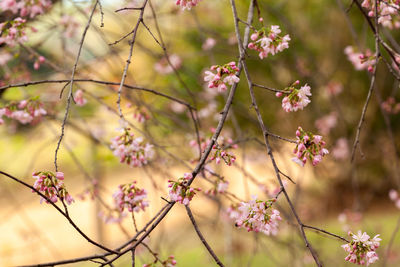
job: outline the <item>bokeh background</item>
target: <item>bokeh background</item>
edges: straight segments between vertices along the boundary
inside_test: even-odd
[[[295,181],[295,185],[288,181],[287,186],[301,218],[306,223],[346,237],[348,230],[356,231],[361,229],[371,235],[380,234],[383,239],[378,253],[382,259],[376,265],[398,266],[400,262],[400,237],[392,234],[399,226],[399,210],[388,196],[389,189],[399,190],[399,115],[382,110],[382,102],[391,97],[398,99],[398,83],[382,62],[378,65],[376,89],[369,105],[360,138],[360,150],[356,151],[353,164],[350,158],[357,127],[370,83],[370,75],[366,70],[357,72],[343,51],[349,45],[361,51],[374,49],[374,38],[359,10],[348,1],[335,0],[327,1],[310,0],[282,1],[259,0],[254,26],[259,27],[258,16],[263,17],[265,25],[281,25],[282,32],[291,36],[290,48],[261,61],[255,51],[248,51],[247,63],[255,83],[282,90],[297,80],[312,87],[312,102],[302,111],[288,114],[281,109],[281,100],[268,90],[254,88],[264,120],[271,132],[293,140],[298,126],[323,135],[331,152],[317,167],[301,167],[291,161],[293,144],[272,138],[272,145],[280,168]],[[198,154],[188,144],[196,137],[193,125],[185,109],[164,98],[139,91],[124,89],[122,105],[125,115],[134,127],[133,132],[155,145],[156,155],[144,168],[131,168],[120,163],[109,148],[110,140],[118,134],[119,118],[116,113],[117,87],[86,83],[76,83],[74,89],[82,89],[88,102],[84,107],[72,105],[65,136],[59,156],[59,165],[66,178],[65,183],[76,202],[70,207],[71,216],[88,235],[110,247],[117,246],[135,232],[129,216],[120,224],[105,224],[99,213],[105,212],[104,202],[112,205],[112,194],[119,184],[135,181],[149,192],[150,208],[135,216],[138,224],[143,226],[165,203],[168,179],[175,179],[194,167]],[[191,207],[204,235],[227,266],[313,266],[313,261],[298,233],[295,222],[283,198],[276,203],[284,218],[277,236],[250,233],[235,227],[225,211],[231,203],[250,199],[252,195],[267,199],[278,184],[262,143],[262,135],[252,108],[248,89],[243,74],[223,134],[238,143],[238,148],[232,151],[238,158],[233,166],[212,163],[208,166],[229,181],[229,191],[237,197],[211,196],[203,193],[214,186],[215,176],[199,177],[193,185],[204,190],[191,201]],[[177,55],[176,73],[156,66],[165,65],[164,52],[144,27],[139,27],[126,83],[153,89],[189,102],[197,107],[201,134],[205,138],[211,137],[211,127],[216,127],[228,93],[216,93],[207,89],[202,75],[210,66],[237,60],[238,52],[229,2],[204,0],[190,11],[181,11],[172,0],[152,0],[151,5],[158,18],[156,22],[150,8],[145,11],[144,21],[158,39],[160,30],[168,55]],[[12,181],[0,178],[0,266],[31,264],[85,256],[99,251],[88,243],[49,205],[39,203],[39,197]],[[54,1],[52,9],[28,22],[38,32],[29,32],[29,40],[22,48],[0,47],[0,53],[9,53],[13,58],[0,68],[1,86],[25,81],[68,79],[77,53],[80,39],[92,5],[92,1]],[[49,113],[39,124],[26,126],[8,120],[0,127],[0,169],[33,184],[32,171],[53,169],[54,153],[65,108],[66,94],[59,98],[64,83],[11,88],[1,91],[0,105],[39,95]],[[76,77],[109,81],[119,83],[129,50],[127,39],[113,45],[109,45],[134,29],[139,11],[129,10],[115,12],[119,7],[140,6],[143,1],[102,1],[104,26],[100,28],[102,17],[97,11],[84,44]],[[196,235],[183,207],[177,204],[146,242],[164,258],[174,254],[179,266],[212,266],[212,260]],[[338,240],[306,230],[311,242],[326,266],[350,266],[344,260],[345,254]],[[140,245],[137,254],[139,264],[153,262],[153,256]],[[382,36],[393,44],[400,38],[398,30],[382,29]],[[249,1],[237,1],[240,19],[246,20]],[[32,67],[39,54],[47,60],[37,71]],[[130,256],[126,254],[115,266],[130,266]],[[141,124],[133,116],[141,112],[150,118]],[[215,41],[215,46],[203,47],[210,37]],[[91,266],[95,263],[81,263],[76,266]],[[101,200],[91,197],[94,190]],[[391,249],[387,250],[389,242],[393,242]]]

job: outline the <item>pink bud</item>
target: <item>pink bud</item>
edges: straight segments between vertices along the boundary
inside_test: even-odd
[[[251,40],[255,41],[258,37],[258,33],[253,33],[250,38],[251,38]]]
[[[278,92],[274,95],[276,95],[276,97],[280,97],[284,94],[282,92]]]

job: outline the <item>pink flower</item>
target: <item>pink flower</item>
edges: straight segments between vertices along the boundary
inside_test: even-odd
[[[257,196],[253,196],[252,200],[248,202],[241,202],[238,208],[239,215],[237,217],[236,222],[236,226],[245,228],[249,231],[262,232],[267,235],[276,235],[278,232],[278,223],[281,219],[279,211],[271,208],[273,203],[275,202],[275,199],[270,200],[266,201],[257,200]]]
[[[377,234],[374,238],[370,238],[370,236],[364,232],[358,231],[357,235],[349,232],[349,236],[353,237],[352,238],[352,242],[341,246],[348,253],[349,253],[345,260],[356,264],[363,265],[367,265],[371,264],[375,262],[379,259],[377,254],[375,251],[379,246],[381,240]]]
[[[33,186],[34,188],[46,196],[51,202],[56,203],[60,199],[65,200],[69,206],[71,204],[75,201],[68,192],[63,182],[64,178],[64,174],[61,172],[57,172],[55,175],[53,172],[45,171],[34,172],[32,177],[36,180]],[[44,199],[49,204],[49,201],[41,197],[41,203]],[[36,191],[31,191],[34,192]]]
[[[332,156],[337,159],[342,160],[343,160],[347,158],[349,154],[349,149],[348,142],[346,138],[341,138],[339,139],[338,139],[333,149],[332,150]]]
[[[290,39],[289,35],[282,36],[280,35],[281,31],[278,25],[273,25],[268,28],[264,27],[252,34],[250,38],[253,42],[248,43],[248,48],[259,52],[259,56],[261,59],[266,58],[269,54],[273,55],[284,50],[288,48]]]
[[[330,114],[326,115],[315,121],[315,125],[318,130],[321,134],[326,135],[331,131],[331,129],[335,127],[337,123],[337,116],[336,112],[331,112]]]
[[[216,44],[216,40],[214,38],[210,38],[210,37],[206,39],[202,46],[202,49],[206,51],[211,50]]]
[[[189,10],[193,7],[197,5],[201,0],[176,0],[176,5],[180,6],[181,8],[182,6],[182,10],[188,9]]]
[[[83,96],[83,92],[82,90],[78,90],[75,92],[74,99],[75,101],[78,106],[84,106],[87,102],[87,101]]]
[[[295,153],[296,157],[292,158],[292,161],[297,162],[300,166],[304,166],[308,158],[312,162],[313,166],[315,166],[322,161],[323,156],[324,156],[330,152],[325,148],[324,149],[325,143],[322,139],[322,136],[313,134],[309,132],[304,131],[301,127],[298,127],[296,134],[296,146],[293,152]]]
[[[141,189],[136,186],[135,187],[136,181],[128,184],[120,185],[117,191],[113,195],[115,206],[122,214],[125,208],[130,212],[139,212],[140,210],[144,211],[149,205],[147,200],[145,200],[147,197],[147,192],[145,189]]]
[[[169,61],[169,63],[166,57],[164,57],[155,64],[154,67],[155,71],[159,73],[164,75],[172,73],[174,70],[175,69],[176,70],[180,68],[182,64],[182,60],[181,59],[178,55],[174,54],[173,54],[168,57]]]
[[[312,89],[307,84],[303,86],[299,89],[295,88],[294,86],[299,84],[299,81],[295,81],[291,86],[284,89],[283,92],[280,92],[275,95],[278,97],[285,95],[285,96],[282,100],[282,108],[287,112],[296,111],[300,109],[301,110],[311,102],[309,98],[307,97],[312,95],[310,91]]]
[[[126,162],[129,166],[134,167],[140,167],[148,163],[148,160],[152,158],[154,154],[153,147],[151,144],[143,144],[143,138],[139,137],[137,138],[133,138],[133,134],[129,133],[130,128],[123,128],[123,134],[112,139],[111,145],[110,147],[114,155],[120,158],[120,162],[122,163]]]
[[[193,198],[196,193],[195,191],[201,191],[200,189],[187,186],[187,181],[192,178],[192,174],[190,173],[185,173],[183,177],[179,178],[177,181],[171,180],[167,181],[169,182],[168,187],[170,188],[169,192],[169,196],[172,202],[173,201],[178,202],[185,205],[188,205],[189,203]]]
[[[12,102],[5,106],[4,108],[0,109],[0,117],[5,116],[11,119],[17,120],[20,124],[27,124],[29,123],[34,124],[40,121],[43,115],[46,115],[47,113],[43,108],[43,103],[39,101],[40,100],[36,98],[32,98],[34,99],[23,100],[18,103],[16,102]],[[2,120],[3,124],[5,122]]]
[[[223,92],[227,90],[227,88],[226,84],[233,85],[234,83],[238,83],[240,79],[236,76],[236,72],[239,70],[235,62],[231,62],[221,66],[219,65],[215,65],[210,68],[211,71],[205,71],[204,81],[208,82],[208,88],[218,88],[218,92]],[[210,72],[212,71],[216,71],[216,73]]]
[[[366,50],[365,54],[358,52],[356,52],[352,46],[347,46],[343,52],[347,55],[348,59],[353,65],[356,70],[362,70],[366,69],[370,72],[372,72],[376,61],[375,57],[370,50]]]

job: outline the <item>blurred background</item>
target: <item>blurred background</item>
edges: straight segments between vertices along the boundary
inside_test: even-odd
[[[382,61],[378,65],[375,90],[367,111],[354,161],[350,160],[358,123],[370,84],[370,73],[366,70],[357,70],[344,52],[349,45],[358,52],[374,51],[374,38],[363,15],[350,0],[319,1],[315,0],[279,1],[259,0],[253,26],[260,29],[259,17],[264,18],[264,25],[280,25],[283,34],[290,34],[289,49],[262,61],[254,50],[247,51],[247,63],[254,83],[283,90],[297,80],[311,86],[311,103],[302,111],[287,113],[281,108],[281,99],[266,89],[254,88],[264,121],[271,133],[294,140],[297,127],[322,135],[330,152],[319,165],[301,167],[292,161],[294,144],[277,139],[270,139],[279,168],[297,184],[287,181],[286,186],[303,222],[346,237],[348,231],[364,230],[371,236],[381,234],[380,261],[375,265],[400,266],[400,259],[399,210],[388,194],[390,190],[399,190],[399,133],[398,82]],[[111,139],[118,135],[119,119],[116,105],[118,85],[107,85],[88,82],[76,82],[73,90],[82,90],[87,103],[83,106],[72,104],[59,156],[59,169],[65,173],[65,183],[75,202],[69,208],[72,219],[93,239],[110,247],[116,247],[135,233],[130,214],[119,223],[104,223],[113,203],[112,195],[119,185],[137,181],[138,187],[147,189],[150,207],[134,216],[140,229],[166,203],[162,198],[168,198],[167,180],[180,177],[195,168],[199,152],[190,145],[196,134],[190,114],[185,106],[155,94],[124,88],[121,107],[134,135],[154,145],[155,155],[143,168],[132,168],[120,162],[110,149]],[[295,221],[284,199],[280,197],[276,204],[283,217],[277,237],[253,233],[236,227],[227,212],[229,206],[257,195],[259,199],[270,199],[278,186],[272,166],[262,142],[263,138],[251,102],[248,88],[243,74],[227,121],[221,135],[227,140],[231,138],[239,147],[230,150],[237,158],[233,166],[211,163],[207,165],[218,177],[205,172],[196,179],[193,185],[202,189],[194,198],[190,205],[201,230],[209,243],[227,266],[314,266],[313,260],[299,235]],[[138,30],[126,84],[147,88],[181,99],[196,107],[200,136],[208,140],[217,124],[228,94],[207,88],[203,73],[213,65],[237,61],[238,51],[229,1],[202,0],[193,10],[182,11],[173,0],[152,0],[145,9],[144,22],[152,32],[141,26]],[[40,201],[40,196],[4,177],[0,177],[0,266],[32,264],[85,256],[101,252],[82,238],[54,208]],[[92,1],[54,1],[44,14],[29,20],[26,30],[29,40],[21,46],[12,47],[5,45],[0,46],[0,87],[29,81],[70,79],[82,34],[93,5]],[[59,98],[65,83],[60,82],[23,86],[0,90],[0,108],[11,102],[39,96],[48,114],[36,125],[23,125],[8,119],[0,127],[0,170],[11,174],[30,184],[34,183],[31,172],[54,169],[54,154],[65,110],[67,91]],[[139,10],[116,10],[126,7],[141,7],[143,0],[131,1],[102,1],[103,17],[97,8],[85,41],[75,77],[113,82],[119,84],[129,52],[129,38],[113,43],[133,30],[139,15]],[[174,254],[179,266],[210,266],[214,264],[195,233],[183,206],[178,204],[145,242],[164,259]],[[349,266],[339,240],[307,230],[311,242],[325,266]],[[398,54],[399,32],[382,27],[381,34]],[[229,183],[228,194],[206,194],[207,190],[215,189],[221,176]],[[138,266],[155,259],[142,245],[137,251]],[[249,1],[236,1],[240,19],[246,20]],[[130,266],[130,255],[126,255],[116,262],[116,266]],[[0,17],[3,21],[14,14],[3,10]],[[38,56],[46,58],[37,69]],[[166,46],[164,51],[151,34]],[[90,266],[96,263],[80,263],[75,266]]]

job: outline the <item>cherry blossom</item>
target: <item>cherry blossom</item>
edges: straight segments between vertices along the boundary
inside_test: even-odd
[[[236,66],[236,62],[232,62],[222,65],[215,65],[211,66],[210,71],[205,71],[204,81],[208,82],[208,88],[217,88],[219,92],[223,92],[227,90],[227,85],[225,84],[233,85],[234,83],[238,83],[240,79],[239,78],[236,74],[236,72],[240,69]],[[215,73],[211,71],[216,71],[216,73]]]
[[[213,38],[207,38],[203,44],[202,45],[202,49],[206,51],[211,50],[216,44],[216,40]]]
[[[43,107],[43,103],[37,97],[17,102],[12,102],[0,109],[0,125],[4,123],[3,116],[7,117],[7,118],[15,120],[22,124],[36,124],[41,120],[42,116],[47,114],[46,110]]]
[[[111,145],[111,149],[114,155],[120,158],[120,162],[122,163],[126,162],[129,166],[134,167],[140,167],[148,163],[148,160],[152,158],[154,154],[153,147],[151,144],[144,144],[143,137],[133,138],[133,134],[129,132],[131,130],[128,128],[122,128],[123,134],[112,139]]]
[[[68,192],[63,182],[64,178],[64,173],[60,172],[55,173],[48,171],[40,171],[33,173],[33,178],[36,180],[33,186],[34,188],[46,196],[51,202],[56,203],[59,199],[64,200],[70,205],[75,201]],[[43,200],[47,203],[50,202],[42,197],[41,200],[41,204]],[[36,192],[33,189],[32,192]]]
[[[238,208],[239,214],[238,218],[236,220],[236,226],[245,228],[249,231],[262,232],[267,235],[276,235],[278,232],[278,223],[281,219],[279,211],[275,209],[272,209],[272,205],[276,200],[274,199],[266,201],[257,200],[257,197],[254,195],[252,200],[248,202],[241,202]]]
[[[396,29],[400,28],[400,19],[399,12],[400,6],[398,0],[380,0],[377,7],[378,13],[378,23],[390,29],[396,28]],[[375,17],[375,0],[364,0],[361,5],[368,10],[368,16]]]
[[[198,188],[192,188],[188,186],[187,187],[187,182],[193,177],[191,173],[185,173],[183,177],[179,178],[177,181],[171,180],[167,181],[169,182],[168,187],[170,188],[169,192],[169,196],[172,202],[173,201],[178,202],[185,205],[188,205],[189,203],[193,198],[196,193],[196,191],[202,191]]]
[[[373,72],[375,63],[376,61],[375,57],[369,49],[366,50],[365,53],[358,52],[351,46],[347,46],[344,51],[344,52],[347,56],[348,60],[352,63],[356,70],[363,70],[367,69],[369,72]]]
[[[394,97],[389,97],[385,100],[387,101],[382,102],[381,106],[387,113],[392,114],[396,114],[400,112],[400,103],[396,101]]]
[[[135,212],[144,211],[149,205],[147,200],[145,200],[147,197],[147,192],[145,189],[141,189],[136,186],[136,180],[134,182],[122,185],[119,185],[118,189],[113,195],[115,205],[121,213],[126,208],[130,212]]]
[[[350,151],[349,152],[349,147],[348,142],[346,138],[342,137],[337,140],[335,145],[332,150],[332,156],[337,159],[342,160],[346,159],[349,155]]]
[[[69,38],[71,38],[75,36],[80,25],[79,24],[75,19],[73,16],[68,15],[64,15],[61,17],[60,24],[63,28],[63,33],[64,37]]]
[[[2,33],[0,37],[0,44],[5,44],[13,48],[16,44],[25,42],[29,39],[28,38],[24,29],[25,28],[26,20],[19,17],[13,20],[0,23],[0,32]]]
[[[0,3],[0,9],[4,11],[8,10],[15,14],[19,12],[20,17],[25,17],[29,16],[31,18],[44,13],[45,11],[51,7],[52,3],[50,0],[22,0],[18,1],[14,0],[2,0]]]
[[[378,235],[372,238],[365,232],[358,231],[358,233],[354,234],[349,231],[349,236],[351,236],[352,240],[351,242],[341,246],[345,251],[349,253],[344,260],[360,265],[364,265],[368,266],[375,262],[379,259],[377,254],[375,251],[380,245],[381,240]]]
[[[83,91],[81,90],[77,90],[74,95],[74,99],[77,105],[80,106],[84,106],[87,102],[87,101],[83,96]]]
[[[176,0],[176,5],[180,6],[181,8],[182,6],[182,10],[188,9],[189,10],[193,7],[197,5],[201,0]]]
[[[399,209],[400,209],[400,199],[399,195],[397,191],[393,189],[392,188],[389,192],[389,198],[394,202],[396,207]]]
[[[303,110],[304,107],[308,105],[311,101],[311,100],[307,97],[312,95],[310,91],[312,89],[307,84],[298,89],[294,87],[300,83],[297,79],[291,86],[290,86],[286,88],[282,91],[276,93],[276,97],[281,97],[285,95],[282,100],[282,107],[286,112],[290,112],[300,110],[298,109]]]
[[[259,56],[261,59],[266,58],[269,54],[274,55],[279,52],[280,52],[289,47],[289,41],[291,40],[288,34],[283,36],[280,35],[281,31],[279,25],[273,25],[268,28],[264,27],[252,34],[250,38],[253,42],[248,43],[248,48],[259,52]]]
[[[304,166],[308,159],[311,161],[313,166],[316,166],[329,151],[324,147],[326,143],[322,140],[322,136],[313,134],[309,132],[304,131],[301,127],[298,127],[296,134],[296,146],[294,150],[296,157],[292,158],[292,160],[302,166]]]
[[[337,114],[336,112],[332,112],[320,118],[315,121],[315,125],[318,130],[321,134],[326,135],[336,126],[337,122]]]

